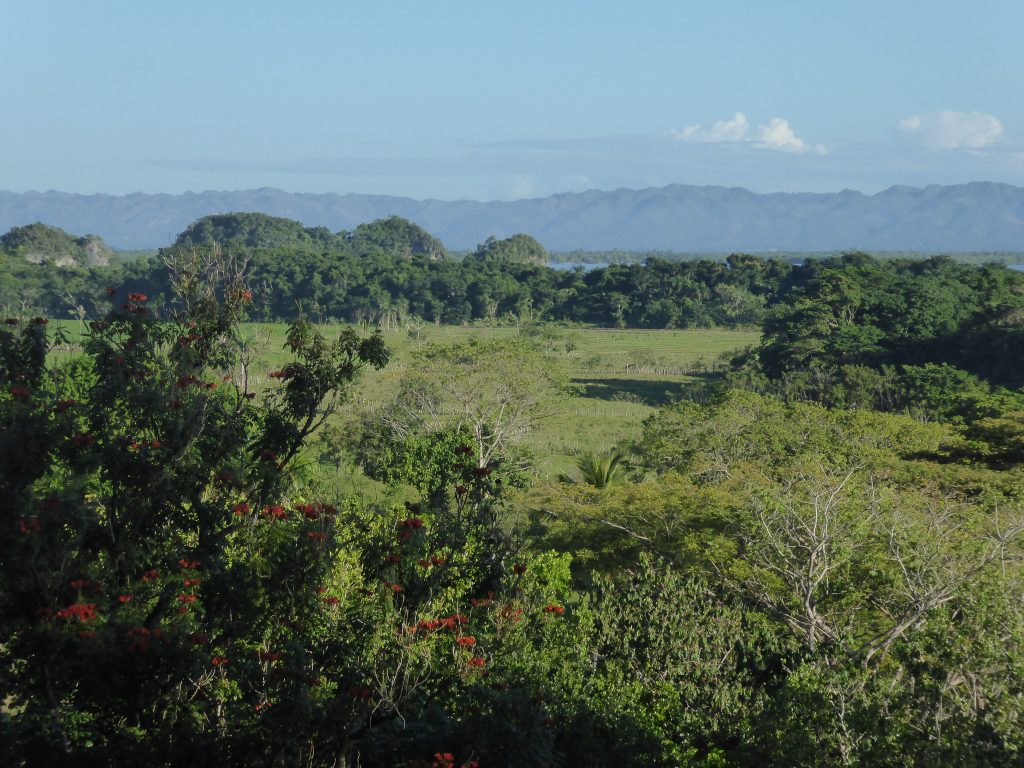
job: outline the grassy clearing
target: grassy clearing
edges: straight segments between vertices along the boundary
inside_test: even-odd
[[[539,459],[538,470],[549,477],[573,469],[575,456],[588,452],[604,452],[637,436],[643,420],[658,407],[682,396],[686,389],[707,376],[708,367],[723,353],[757,343],[760,333],[755,330],[620,330],[593,328],[546,327],[523,331],[541,344],[549,358],[578,386],[579,393],[559,405],[527,442]],[[372,409],[390,400],[415,348],[428,343],[453,344],[471,339],[511,338],[521,333],[516,327],[442,326],[424,324],[383,333],[394,357],[383,371],[368,371],[360,378],[349,404],[358,409]],[[250,387],[258,389],[271,383],[266,374],[280,367],[289,357],[284,347],[286,324],[245,324],[241,331],[254,361],[249,371]],[[342,469],[333,481],[345,490],[366,489],[364,479]],[[320,326],[326,337],[335,338],[343,326]],[[62,323],[74,339],[81,328],[75,320]],[[350,407],[339,418],[352,417]]]

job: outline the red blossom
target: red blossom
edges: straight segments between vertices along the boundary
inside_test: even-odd
[[[327,588],[325,587],[313,587],[313,591],[318,594],[323,594],[327,592]]]
[[[419,559],[417,562],[421,567],[426,568],[430,567],[431,564],[429,560],[425,559]]]
[[[265,506],[262,511],[265,516],[278,520],[289,520],[289,515],[282,505],[273,505],[271,506]]]
[[[229,659],[226,656],[215,656],[211,659],[211,663],[215,666],[220,667],[227,665],[229,663]]]
[[[565,611],[564,607],[559,605],[549,604],[544,607],[543,611],[549,614],[562,615]]]
[[[67,607],[59,610],[56,613],[57,617],[69,621],[86,622],[97,618],[96,608],[95,604],[89,603],[73,603]]]
[[[151,569],[143,573],[142,580],[145,584],[146,583],[159,580],[159,572],[155,569]]]
[[[185,578],[183,581],[183,587],[189,588],[201,585],[202,579],[198,578]]]
[[[178,601],[184,604],[190,604],[196,602],[197,596],[195,595],[182,593],[177,596]]]
[[[236,504],[233,508],[233,514],[237,516],[242,516],[250,514],[250,507],[248,503],[243,502]]]
[[[18,522],[18,528],[20,533],[24,535],[35,535],[41,533],[42,527],[38,519],[34,517],[29,518],[21,518]]]
[[[306,533],[310,541],[317,542],[321,542],[325,541],[327,537],[324,533],[316,531],[310,531]]]
[[[470,647],[476,645],[476,637],[469,635],[458,637],[457,641],[458,645],[466,647]]]
[[[339,604],[340,600],[337,596],[331,596],[323,599],[326,604],[334,606]]]
[[[478,656],[474,656],[467,661],[467,666],[475,668],[481,668],[485,666],[485,658]]]
[[[118,596],[119,603],[124,604],[129,603],[132,599],[132,595],[128,594],[123,594]]]
[[[432,556],[430,559],[431,563],[436,567],[442,566],[446,564],[446,559],[442,557],[438,556]]]
[[[136,302],[145,302],[149,299],[145,294],[134,292],[128,294],[129,301]]]
[[[197,560],[190,560],[186,558],[183,558],[179,560],[180,567],[184,570],[197,570],[201,568],[201,563]]]

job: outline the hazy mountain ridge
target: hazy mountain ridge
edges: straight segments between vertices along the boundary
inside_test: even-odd
[[[0,193],[0,231],[38,221],[71,231],[96,233],[116,249],[153,248],[170,244],[191,222],[206,215],[236,211],[255,211],[297,220],[308,226],[325,226],[336,231],[392,215],[406,217],[441,239],[448,248],[469,249],[492,235],[502,238],[522,231],[534,235],[548,250],[599,249],[654,249],[684,251],[834,250],[839,249],[943,251],[1024,250],[1024,187],[976,181],[968,184],[919,188],[895,186],[873,195],[847,190],[836,193],[756,193],[740,188],[686,186],[565,193],[544,198],[493,202],[421,200],[380,195],[288,193],[271,187],[247,191],[170,194],[86,195],[57,192]]]

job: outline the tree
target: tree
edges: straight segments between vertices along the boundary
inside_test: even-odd
[[[502,458],[510,458],[511,453],[538,424],[553,413],[558,398],[568,392],[568,383],[532,344],[516,339],[474,341],[447,346],[429,345],[415,352],[409,369],[400,382],[398,398],[378,411],[377,420],[398,440],[404,440],[412,435],[464,430],[471,438],[475,465],[482,469]]]

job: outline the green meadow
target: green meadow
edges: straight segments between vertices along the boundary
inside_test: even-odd
[[[383,371],[364,371],[346,407],[335,418],[337,428],[364,410],[370,410],[388,401],[395,393],[412,351],[426,344],[454,344],[474,339],[507,338],[523,335],[533,338],[547,356],[574,384],[575,393],[556,404],[526,443],[536,457],[538,472],[550,476],[573,470],[576,456],[589,452],[605,452],[639,434],[642,421],[659,407],[683,396],[688,390],[712,377],[715,363],[722,354],[757,343],[761,335],[757,330],[698,329],[680,330],[627,330],[547,325],[534,327],[416,324],[382,331],[393,356]],[[253,360],[248,372],[250,388],[260,389],[272,382],[266,375],[290,359],[285,346],[286,323],[250,323],[242,326],[242,336]],[[82,326],[76,321],[56,321],[75,341]],[[319,330],[328,338],[336,338],[343,325],[320,325]],[[341,467],[335,479],[345,485],[358,480]],[[64,354],[74,354],[74,342]]]

